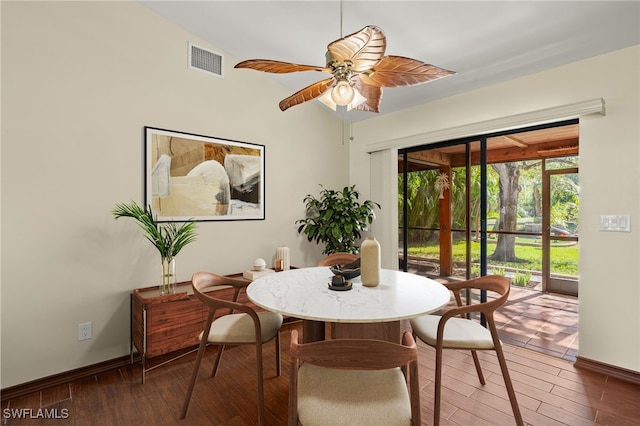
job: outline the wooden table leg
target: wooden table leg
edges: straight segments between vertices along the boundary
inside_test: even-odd
[[[303,342],[306,343],[317,341],[325,340],[325,322],[321,321],[303,320]]]

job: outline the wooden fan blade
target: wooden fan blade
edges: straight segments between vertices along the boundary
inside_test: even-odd
[[[455,74],[455,72],[444,69],[409,58],[397,56],[386,56],[377,63],[371,72],[359,75],[364,83],[371,85],[376,85],[384,87],[390,87],[409,86],[421,84]]]
[[[334,77],[322,80],[304,88],[283,100],[278,104],[282,112],[291,107],[316,98],[324,93],[334,82]]]
[[[386,38],[382,30],[375,26],[367,26],[361,30],[329,44],[327,48],[329,52],[338,62],[343,63],[348,61],[352,63],[351,69],[355,72],[364,72],[372,69],[381,58],[383,58],[386,48]]]
[[[379,109],[382,96],[382,87],[375,85],[366,84],[360,79],[360,75],[356,75],[351,79],[354,83],[354,87],[361,95],[368,100],[354,108],[355,110],[379,113]]]
[[[271,73],[289,73],[303,71],[310,71],[333,72],[330,68],[306,65],[302,65],[279,61],[258,59],[253,59],[251,60],[246,60],[236,64],[234,68],[246,68]]]

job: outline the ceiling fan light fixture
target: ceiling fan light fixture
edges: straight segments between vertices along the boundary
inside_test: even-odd
[[[337,110],[337,104],[333,100],[331,95],[332,91],[331,88],[330,90],[326,90],[322,95],[316,98],[318,100],[324,104],[326,106],[331,109],[335,111]]]
[[[336,103],[333,98],[333,87],[332,89],[327,90],[320,96],[316,98],[318,100],[328,107],[335,111],[337,111],[339,104]],[[347,110],[348,111],[357,107],[368,100],[360,94],[358,90],[352,87],[354,93],[353,98],[350,102],[345,105]]]
[[[347,110],[350,110],[356,108],[360,105],[366,102],[367,100],[358,90],[354,88],[354,95],[353,99],[347,106]]]
[[[340,79],[336,84],[331,91],[331,97],[336,104],[342,106],[346,106],[351,103],[354,98],[355,94],[355,90],[346,79]]]

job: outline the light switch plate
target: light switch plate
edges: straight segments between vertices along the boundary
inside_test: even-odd
[[[630,215],[600,215],[600,231],[619,232],[630,232]]]

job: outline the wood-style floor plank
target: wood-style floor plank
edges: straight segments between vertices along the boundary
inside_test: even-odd
[[[56,420],[42,418],[18,419],[3,415],[3,424],[10,425],[147,425],[252,425],[257,423],[255,353],[252,345],[227,348],[216,378],[209,378],[216,348],[209,348],[200,370],[186,420],[180,421],[179,415],[187,385],[191,375],[196,354],[191,354],[148,373],[146,383],[141,385],[141,368],[136,364],[3,402],[2,410],[30,410],[35,416],[40,408],[59,414],[66,410],[69,418]],[[525,423],[529,425],[553,426],[558,425],[640,425],[640,387],[597,373],[575,369],[571,362],[514,344],[505,344],[504,349],[513,383]],[[469,352],[447,350],[444,357],[441,425],[511,425],[514,420],[501,372],[494,353],[490,351],[479,353],[487,384],[480,385]],[[282,376],[275,377],[275,356],[272,342],[266,345],[264,354],[266,421],[267,425],[287,425],[289,363],[288,348],[291,328],[301,328],[300,323],[286,324],[282,330]],[[431,425],[433,421],[434,370],[435,354],[433,349],[419,341],[419,367],[422,425]]]

